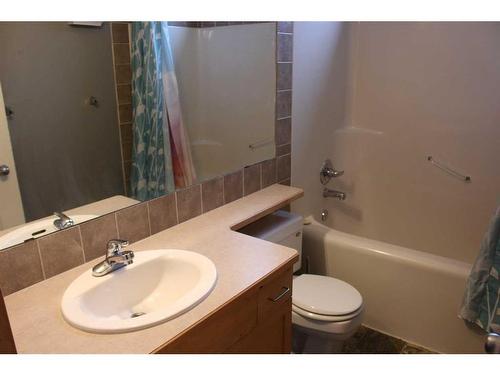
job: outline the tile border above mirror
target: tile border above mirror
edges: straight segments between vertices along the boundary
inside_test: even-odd
[[[293,22],[276,22],[276,67],[275,140],[276,152],[275,157],[211,179],[146,202],[139,203],[58,232],[12,247],[0,250],[0,288],[5,296],[104,255],[107,241],[112,238],[123,238],[135,242],[266,187],[276,183],[290,185],[291,169],[291,127],[292,115],[291,110],[293,55]],[[114,58],[115,86],[119,116],[120,135],[122,144],[129,141],[127,127],[131,125],[127,111],[132,105],[127,101],[128,95],[123,87],[130,86],[130,64]],[[123,26],[127,22],[111,22],[111,30],[114,54],[116,44],[128,43],[128,27],[126,35]],[[124,166],[124,179],[126,184],[125,161]]]

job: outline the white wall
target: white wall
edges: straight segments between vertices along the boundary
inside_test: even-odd
[[[259,23],[255,24],[220,27],[200,28],[170,27],[171,37],[180,94],[183,116],[190,137],[194,162],[198,178],[202,180],[264,160],[274,157],[275,59],[275,23]],[[270,143],[254,151],[249,148],[249,144],[267,139]]]
[[[329,63],[325,50],[338,43],[331,31],[338,24],[316,25],[297,23],[295,35],[292,184],[306,187],[306,194],[315,196],[301,206],[293,207],[304,213],[308,210],[317,216],[323,207],[331,209],[329,224],[342,231],[470,262],[474,259],[491,215],[499,202],[500,180],[500,133],[498,104],[500,100],[500,55],[500,23],[364,23],[344,25],[349,31],[350,40],[345,59],[350,60],[349,82],[344,117],[331,118],[332,106],[338,105],[338,100],[330,94],[337,89],[312,86],[309,81],[317,75],[328,77],[339,58],[331,55]],[[309,175],[316,174],[323,156],[331,157],[335,166],[346,171],[344,176],[330,183],[329,187],[345,191],[348,196],[347,201],[321,200],[319,182],[312,186]],[[472,183],[466,184],[442,172],[426,161],[426,155],[431,155],[472,176]],[[325,79],[339,90],[347,86]],[[327,98],[317,101],[323,92],[327,92]],[[317,59],[324,62],[319,67]],[[307,168],[314,170],[307,175]],[[300,56],[307,51],[309,56]]]
[[[330,157],[332,135],[335,129],[344,125],[346,115],[349,68],[348,54],[349,42],[349,29],[345,23],[337,22],[295,22],[294,27],[294,48],[292,114],[292,184],[305,189],[305,197],[293,203],[294,210],[305,215],[312,213],[319,214],[323,206],[322,187],[319,181],[319,172],[321,165],[325,158]]]

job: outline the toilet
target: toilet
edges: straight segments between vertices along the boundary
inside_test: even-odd
[[[341,280],[331,277],[308,274],[302,274],[293,278],[292,311],[293,341],[293,353],[339,353],[342,349],[343,343],[355,333],[362,323],[363,313],[363,300],[361,294],[351,285]],[[302,216],[284,211],[277,211],[244,228],[240,232],[296,249],[299,254],[299,261],[294,264],[294,273],[301,269],[302,233],[303,220]]]

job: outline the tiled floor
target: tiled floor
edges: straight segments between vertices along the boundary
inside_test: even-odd
[[[411,345],[404,341],[371,329],[366,327],[362,326],[354,336],[345,343],[342,353],[345,354],[436,354],[423,348],[422,348]]]

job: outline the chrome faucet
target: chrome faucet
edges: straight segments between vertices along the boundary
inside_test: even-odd
[[[324,188],[323,193],[323,197],[327,198],[330,197],[336,198],[340,200],[345,200],[346,198],[346,194],[343,192],[338,191],[326,188]]]
[[[129,242],[125,240],[117,239],[113,239],[108,242],[106,256],[105,260],[99,263],[93,267],[92,272],[93,276],[100,277],[115,271],[121,268],[133,263],[134,254],[133,251],[124,251],[123,248],[128,246]]]
[[[60,230],[63,229],[70,227],[74,225],[74,221],[69,217],[63,213],[61,212],[54,212],[54,215],[58,217],[53,223],[53,224],[56,228]]]
[[[328,159],[327,158],[324,162],[320,171],[320,180],[323,185],[325,185],[333,178],[339,177],[343,175],[344,171],[333,168],[332,162]]]

